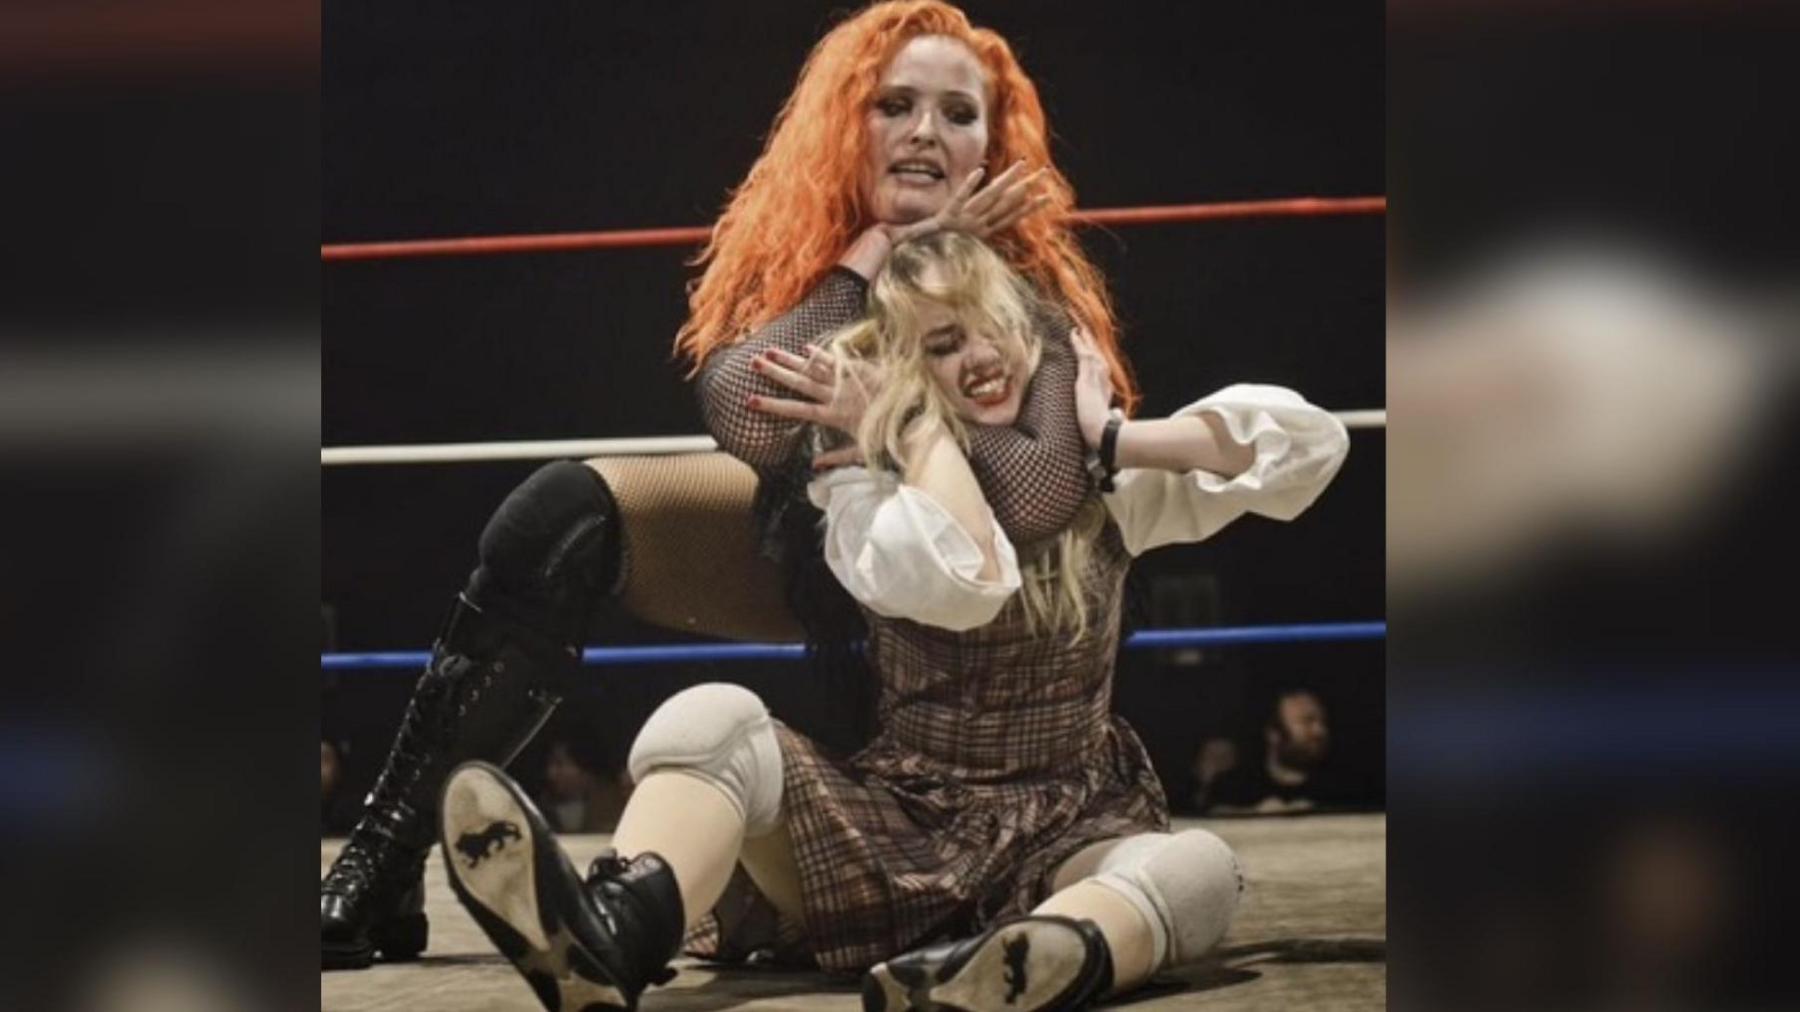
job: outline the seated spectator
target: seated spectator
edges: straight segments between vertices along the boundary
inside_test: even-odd
[[[545,771],[545,813],[560,833],[604,833],[614,829],[632,789],[631,781],[622,763],[612,763],[573,744],[576,739],[566,737],[553,740],[547,753]]]
[[[1259,762],[1236,763],[1227,771],[1216,771],[1217,761],[1209,767],[1215,771],[1209,783],[1203,778],[1207,814],[1289,813],[1342,804],[1347,798],[1327,762],[1330,752],[1330,735],[1325,707],[1317,695],[1306,689],[1292,689],[1278,695],[1263,729],[1264,751]],[[1204,762],[1197,761],[1196,775],[1200,774]]]
[[[1194,779],[1195,787],[1191,797],[1192,811],[1205,812],[1212,803],[1213,789],[1220,777],[1234,769],[1238,762],[1238,747],[1230,738],[1216,737],[1206,740],[1196,754],[1191,769]]]
[[[321,837],[339,837],[347,835],[360,813],[360,799],[345,797],[343,761],[340,747],[329,740],[321,739]]]

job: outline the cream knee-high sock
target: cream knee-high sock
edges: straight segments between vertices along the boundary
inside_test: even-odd
[[[1058,915],[1071,918],[1091,920],[1098,926],[1109,947],[1113,963],[1113,992],[1121,992],[1133,989],[1148,979],[1155,970],[1153,929],[1138,908],[1114,890],[1090,880],[1083,880],[1058,892],[1037,907],[1032,913]]]
[[[682,897],[685,922],[690,927],[711,910],[723,892],[743,845],[745,825],[738,808],[721,789],[698,777],[667,769],[647,775],[636,787],[622,815],[612,843],[620,855],[628,859],[649,851],[659,855],[673,871]]]

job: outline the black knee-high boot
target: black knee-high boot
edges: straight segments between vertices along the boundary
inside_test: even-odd
[[[394,743],[362,817],[321,886],[321,950],[324,969],[366,968],[378,953],[389,959],[409,959],[425,949],[428,927],[423,910],[423,866],[437,831],[435,816],[443,783],[456,764],[475,759],[507,764],[546,721],[579,665],[587,618],[602,599],[615,592],[621,575],[617,510],[609,490],[593,470],[572,462],[557,462],[538,471],[507,498],[481,535],[479,567],[457,600],[408,705]]]

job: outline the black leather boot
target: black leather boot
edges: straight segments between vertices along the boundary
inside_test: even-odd
[[[388,960],[412,959],[426,947],[428,926],[424,912],[423,865],[436,836],[435,814],[442,783],[455,764],[477,757],[508,763],[548,718],[559,699],[548,688],[580,662],[567,648],[546,642],[516,624],[485,614],[460,597],[408,706],[385,766],[367,801],[365,812],[321,885],[321,952],[323,969],[367,968],[378,953]]]
[[[446,783],[441,810],[441,838],[453,891],[498,948],[524,976],[547,1010],[636,1010],[640,994],[652,983],[666,983],[675,973],[666,965],[678,950],[684,931],[683,903],[673,873],[656,854],[643,854],[628,862],[609,851],[593,863],[585,880],[577,874],[543,817],[519,786],[493,765],[473,761],[458,768]]]
[[[321,886],[321,962],[325,969],[367,967],[378,952],[389,959],[410,959],[425,948],[428,928],[423,911],[422,865],[437,834],[436,812],[445,778],[460,763],[474,759],[508,763],[545,722],[563,690],[578,673],[587,624],[598,605],[617,594],[624,576],[617,505],[603,479],[583,464],[562,460],[541,467],[505,499],[484,528],[478,543],[479,565],[446,621],[364,814]]]
[[[1024,1012],[1069,1012],[1090,1007],[1112,987],[1113,971],[1109,948],[1094,922],[1047,915],[1029,915],[1000,922],[976,937],[915,950],[873,967],[864,977],[863,1002],[864,1012],[985,1012],[1002,1009]]]

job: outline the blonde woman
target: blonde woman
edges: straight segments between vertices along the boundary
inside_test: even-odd
[[[1108,364],[1077,329],[1076,411],[1087,446],[1105,460],[1097,493],[1068,531],[1032,545],[1013,546],[994,521],[966,464],[965,424],[1008,425],[1038,358],[1035,293],[982,243],[948,231],[900,245],[871,291],[870,316],[803,361],[787,356],[778,378],[815,400],[822,377],[870,391],[854,434],[861,465],[823,475],[810,491],[827,515],[827,562],[870,615],[870,657],[882,683],[882,732],[851,771],[924,765],[962,785],[966,796],[951,823],[990,825],[977,866],[992,877],[968,890],[984,934],[884,962],[871,973],[865,1001],[873,1007],[1075,1007],[1110,990],[1130,989],[1161,967],[1198,958],[1222,936],[1238,901],[1241,881],[1229,849],[1203,830],[1167,836],[1167,809],[1140,742],[1109,706],[1123,580],[1130,558],[1160,544],[1204,539],[1246,511],[1288,520],[1309,505],[1340,467],[1348,444],[1341,423],[1288,390],[1244,385],[1226,388],[1165,419],[1125,422],[1113,413]],[[1022,938],[1041,956],[1018,962]]]
[[[622,982],[620,1008],[642,988],[607,971],[662,943],[639,941],[633,925],[699,922],[690,893],[710,906],[740,858],[758,890],[749,902],[779,914],[779,930],[767,938],[733,937],[762,919],[737,913],[689,938],[699,950],[726,956],[774,943],[829,970],[868,969],[863,994],[865,1009],[1077,1009],[1205,953],[1227,930],[1244,881],[1229,847],[1205,830],[1169,834],[1168,809],[1143,744],[1109,706],[1124,576],[1133,556],[1164,543],[1205,539],[1246,511],[1288,520],[1310,505],[1341,466],[1348,444],[1342,424],[1288,389],[1229,386],[1162,420],[1126,421],[1112,410],[1111,369],[1095,345],[1075,329],[1077,418],[1098,463],[1096,486],[1066,531],[1016,546],[998,524],[968,461],[968,426],[1008,424],[1036,376],[1042,332],[1065,318],[984,243],[958,231],[941,231],[897,242],[870,288],[867,317],[801,354],[763,346],[755,370],[798,397],[759,397],[754,408],[770,417],[814,420],[828,406],[846,444],[821,455],[828,468],[807,491],[824,515],[826,564],[866,613],[869,663],[879,682],[877,729],[866,749],[836,758],[774,719],[739,686],[705,685],[673,697],[645,726],[631,760],[641,785],[666,798],[653,810],[636,799],[614,841],[634,859],[582,883],[521,791],[492,766],[463,766],[446,790],[445,842],[520,829],[523,849],[496,843],[496,860],[466,871],[452,861],[453,882],[483,925],[527,976],[560,951],[568,983]],[[600,995],[537,978],[545,1002]],[[571,926],[582,957],[571,960],[544,925]],[[521,923],[542,937],[522,941]]]

